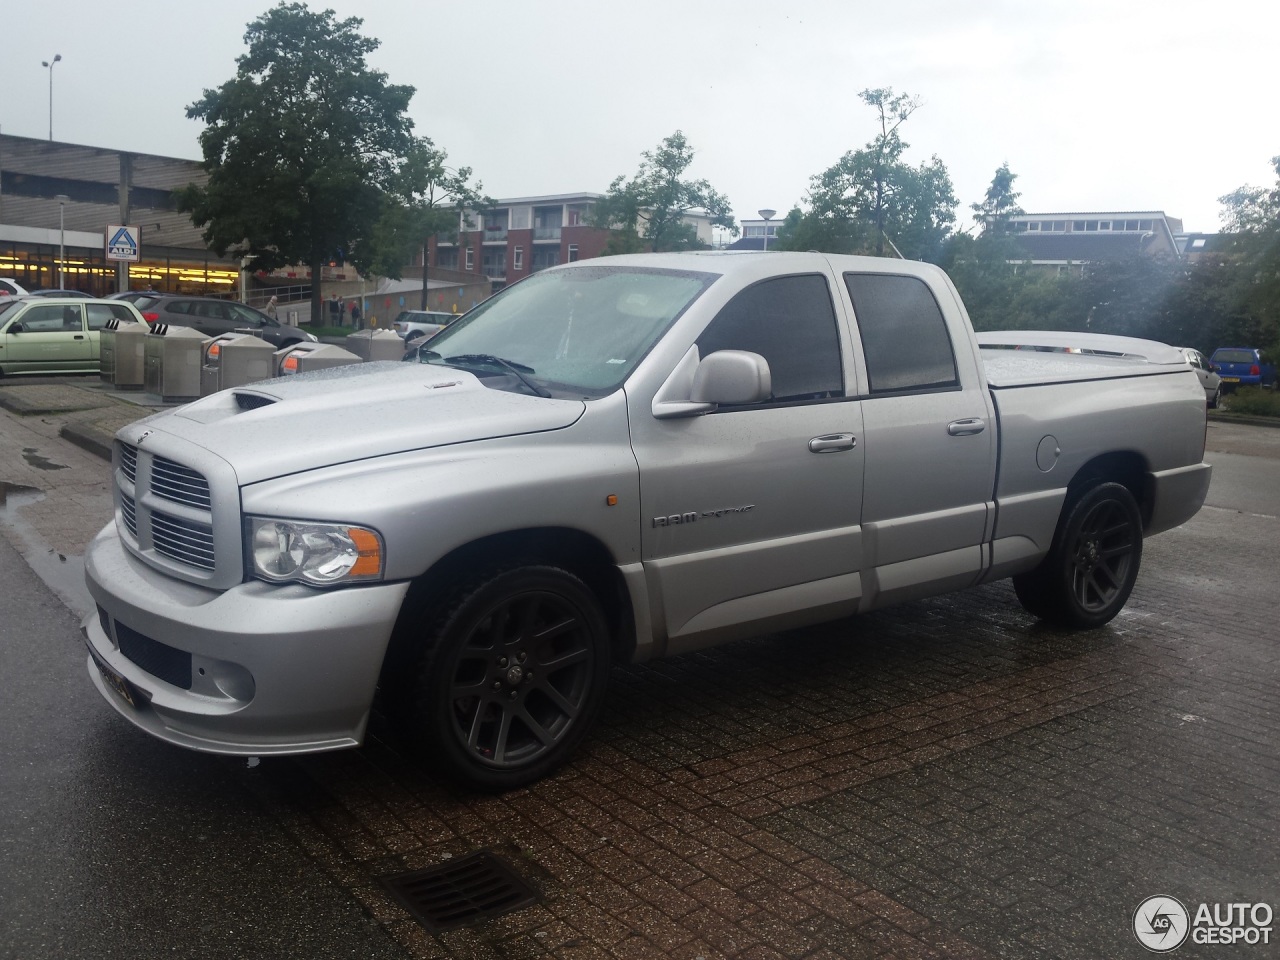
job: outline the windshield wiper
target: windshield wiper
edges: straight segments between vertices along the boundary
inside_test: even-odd
[[[525,375],[535,373],[534,368],[490,354],[463,354],[441,359],[446,365],[476,363],[486,363],[500,368],[512,374],[525,386],[537,396],[545,398],[551,398],[552,394],[544,388],[540,387]]]

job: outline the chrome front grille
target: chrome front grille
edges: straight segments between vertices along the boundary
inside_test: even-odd
[[[210,493],[207,480],[198,472],[162,457],[153,457],[151,472],[151,490],[155,495],[174,502],[208,510],[211,505]]]
[[[195,522],[159,512],[151,512],[151,539],[156,552],[173,560],[212,571],[215,566],[215,557],[212,525]]]
[[[136,539],[137,533],[136,503],[133,497],[123,494],[121,496],[121,511],[125,526],[128,532]]]
[[[174,447],[164,448],[161,440],[151,439],[144,445],[119,442],[117,480],[118,528],[127,548],[147,563],[177,577],[197,583],[227,587],[243,579],[243,565],[240,546],[237,485],[223,462],[195,449],[189,461],[182,448],[177,456],[170,455]]]
[[[120,456],[121,468],[125,475],[130,481],[136,483],[137,465],[137,448],[128,444],[121,443],[120,448]]]

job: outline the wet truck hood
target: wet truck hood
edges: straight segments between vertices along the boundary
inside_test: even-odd
[[[241,484],[351,461],[450,444],[561,429],[573,424],[586,410],[581,400],[547,399],[488,388],[469,372],[439,366],[393,362],[376,362],[334,368],[232,388],[127,427],[119,435],[132,444],[147,430],[171,434],[200,446],[231,463]]]

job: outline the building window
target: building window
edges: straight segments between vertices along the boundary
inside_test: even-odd
[[[558,248],[552,247],[539,247],[535,246],[533,250],[531,271],[535,272],[550,267],[558,265],[559,261],[559,252]]]
[[[456,248],[445,249],[437,248],[436,253],[436,266],[447,269],[452,269],[456,270],[458,266],[458,252]]]
[[[506,277],[506,249],[498,249],[486,248],[483,252],[482,268],[485,275],[491,278],[501,279]]]
[[[514,248],[513,261],[513,271],[523,271],[523,246],[517,246]]]
[[[569,244],[567,254],[567,262],[571,263],[578,261],[579,251],[578,244]]]
[[[1041,226],[1040,222],[1033,221],[1027,224],[1027,229],[1032,232],[1036,232],[1040,230]]]
[[[1085,221],[1082,220],[1078,221],[1072,221],[1072,232],[1083,232],[1085,229]]]
[[[1096,232],[1098,229],[1098,221],[1087,221],[1085,226],[1086,232]]]
[[[465,268],[466,272],[474,272],[474,249],[468,246],[465,256]]]

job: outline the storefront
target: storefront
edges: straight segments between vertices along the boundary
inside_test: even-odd
[[[175,205],[173,191],[206,178],[201,165],[195,161],[132,153],[0,134],[0,278],[11,278],[28,290],[66,288],[100,296],[125,288],[199,295],[239,297],[241,280],[238,261],[217,256],[205,246],[201,232]],[[107,229],[117,224],[129,224],[139,231],[140,260],[128,264],[127,279],[117,272],[118,262],[106,258]]]

